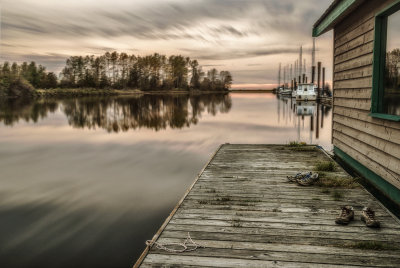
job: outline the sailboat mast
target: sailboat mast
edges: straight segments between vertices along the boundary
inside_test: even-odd
[[[283,80],[284,84],[283,82],[283,88],[285,88],[286,80],[286,65],[283,69]]]
[[[312,65],[310,66],[315,66],[315,49],[316,51],[315,44],[315,38],[313,38],[313,42],[312,53]]]
[[[302,74],[302,62],[303,64],[302,55],[302,46],[300,46],[300,50],[299,63],[299,76],[303,75]]]
[[[278,79],[278,87],[280,87],[281,83],[281,63],[279,63]]]

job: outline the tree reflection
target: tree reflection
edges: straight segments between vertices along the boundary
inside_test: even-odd
[[[50,99],[36,101],[28,100],[10,100],[0,103],[0,121],[7,125],[12,125],[20,120],[38,122],[38,120],[45,117],[50,113],[54,113],[59,108],[65,115],[70,125],[76,128],[84,128],[93,129],[100,128],[105,129],[109,132],[114,132],[127,131],[131,129],[146,128],[153,129],[157,131],[168,128],[181,128],[188,127],[192,124],[197,124],[202,115],[205,112],[214,116],[218,113],[226,113],[230,111],[232,104],[231,97],[227,94],[176,95],[146,95],[135,97],[106,97],[74,98],[59,100],[48,100]]]
[[[50,99],[45,99],[34,101],[30,98],[18,98],[14,99],[6,99],[0,100],[0,122],[1,122],[8,126],[12,126],[12,125],[20,120],[27,122],[32,122],[36,123],[40,120],[48,116],[48,113],[54,113],[58,108],[58,102],[54,100]]]

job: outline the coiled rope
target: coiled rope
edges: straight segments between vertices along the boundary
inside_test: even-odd
[[[199,248],[204,248],[204,246],[202,246],[193,241],[188,231],[188,235],[187,237],[183,243],[160,243],[155,241],[149,240],[145,242],[148,247],[151,247],[155,245],[157,249],[158,249],[173,253],[180,253],[193,251],[198,249]],[[176,249],[176,247],[181,247],[181,249]]]

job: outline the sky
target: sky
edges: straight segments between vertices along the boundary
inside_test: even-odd
[[[283,65],[292,64],[298,57],[300,44],[302,45],[307,65],[311,65],[312,26],[332,2],[331,0],[132,0],[0,0],[1,15],[0,20],[1,25],[0,62],[7,61],[15,62],[34,61],[47,67],[48,71],[60,72],[69,56],[76,55],[100,55],[108,51],[116,51],[139,55],[145,55],[157,52],[166,55],[179,54],[198,60],[205,70],[212,68],[231,71],[234,81],[233,87],[254,88],[262,88],[276,86],[279,62]],[[327,69],[327,81],[332,78],[332,33],[328,33],[316,39],[317,48],[316,57]]]

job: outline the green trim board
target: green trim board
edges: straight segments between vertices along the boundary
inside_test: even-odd
[[[383,113],[384,83],[384,69],[386,56],[387,36],[387,30],[388,16],[400,10],[400,0],[396,0],[396,1],[389,5],[384,9],[377,13],[375,17],[375,33],[374,38],[373,61],[372,87],[371,104],[371,116],[378,118],[395,121],[400,121],[398,116],[386,114]]]
[[[379,113],[371,113],[369,114],[371,117],[383,119],[387,120],[400,122],[400,116],[387,114]]]
[[[365,178],[370,182],[378,189],[389,198],[396,203],[400,205],[400,190],[366,167],[350,156],[335,146],[334,147],[334,154],[346,163],[354,170]]]
[[[400,4],[400,0],[395,0],[395,1],[386,7],[384,8],[375,15],[378,16],[388,16],[394,13],[399,10],[398,5]]]
[[[313,37],[317,37],[329,30],[330,30],[333,23],[346,11],[355,3],[358,1],[356,0],[342,0],[330,11],[325,15],[325,16],[318,24],[314,25],[312,33]]]

